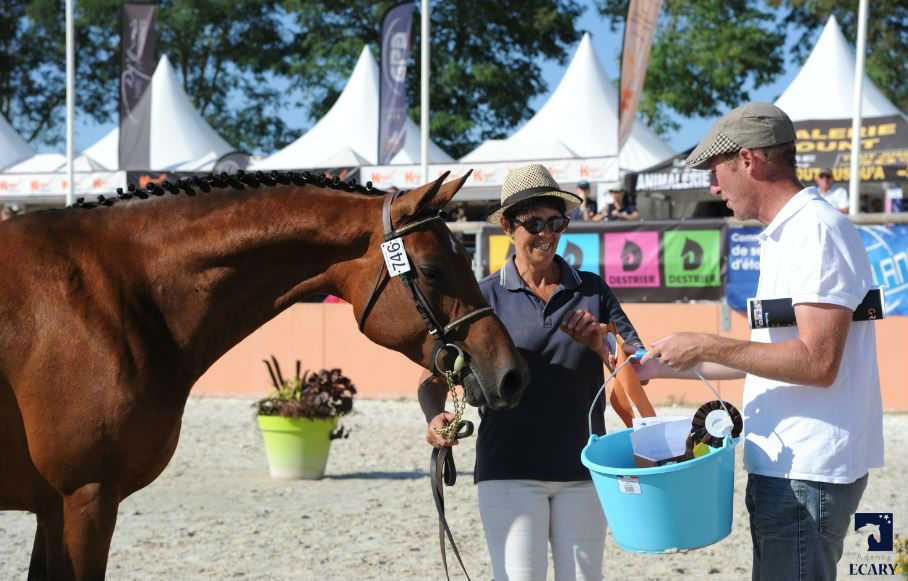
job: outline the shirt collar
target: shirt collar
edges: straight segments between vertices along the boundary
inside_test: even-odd
[[[507,261],[505,265],[500,272],[499,282],[501,286],[509,290],[520,290],[526,286],[523,280],[518,273],[515,262],[515,257],[512,255]],[[582,280],[578,272],[560,256],[556,254],[554,260],[559,264],[561,273],[560,286],[567,289],[575,289],[581,285]]]
[[[786,222],[805,206],[816,194],[816,188],[808,187],[802,190],[792,197],[780,210],[772,220],[759,235],[760,241],[765,241],[776,234]]]

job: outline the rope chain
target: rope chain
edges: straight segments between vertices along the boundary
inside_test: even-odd
[[[457,439],[458,427],[461,421],[466,404],[465,398],[458,398],[455,387],[454,379],[455,373],[449,370],[444,372],[445,377],[454,408],[454,419],[443,428],[433,428],[434,432],[445,437],[449,441],[453,441]]]

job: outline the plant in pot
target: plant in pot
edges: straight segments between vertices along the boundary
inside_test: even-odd
[[[284,379],[276,359],[273,355],[270,362],[265,360],[274,388],[273,395],[255,402],[258,423],[264,439],[271,477],[277,479],[318,479],[324,476],[331,440],[348,436],[349,432],[339,425],[339,418],[351,412],[356,389],[352,382],[337,369],[323,369],[316,373],[306,372],[300,375],[300,361],[296,362],[296,375],[290,380]]]

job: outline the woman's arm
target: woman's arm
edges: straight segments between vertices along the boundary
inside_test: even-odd
[[[431,375],[428,371],[424,371],[420,379],[420,383],[417,394],[420,407],[428,423],[426,435],[426,441],[434,447],[446,447],[458,444],[456,440],[451,441],[434,431],[435,428],[443,428],[454,420],[454,415],[444,410],[448,392],[448,388],[438,376]]]

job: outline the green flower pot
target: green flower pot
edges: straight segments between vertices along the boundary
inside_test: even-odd
[[[324,475],[330,447],[330,435],[337,425],[337,417],[313,419],[304,418],[294,419],[279,416],[268,416],[258,415],[258,422],[264,438],[271,477],[275,479],[321,479]]]

